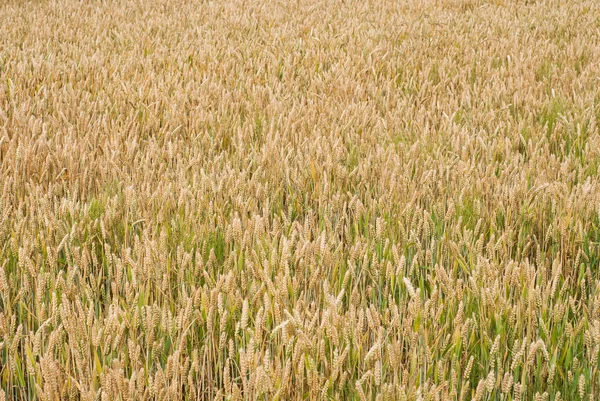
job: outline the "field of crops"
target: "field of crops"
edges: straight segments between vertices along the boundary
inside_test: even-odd
[[[600,2],[595,0],[271,0],[3,0],[0,5],[0,401],[251,400],[477,400],[598,400],[600,394]]]

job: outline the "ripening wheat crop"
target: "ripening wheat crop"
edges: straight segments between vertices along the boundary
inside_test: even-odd
[[[595,401],[600,395],[600,4],[597,0],[97,0],[3,0],[0,5],[0,401],[325,400],[476,400]]]

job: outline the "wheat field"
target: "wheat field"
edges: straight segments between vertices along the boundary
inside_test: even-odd
[[[600,395],[600,2],[593,0],[366,0],[4,0],[0,6],[0,401],[251,400],[476,400],[598,400]]]

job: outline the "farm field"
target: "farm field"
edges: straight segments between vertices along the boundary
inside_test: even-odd
[[[600,2],[593,0],[412,0],[408,1],[340,0],[5,0],[0,3],[0,401],[253,400],[547,401],[600,400]]]

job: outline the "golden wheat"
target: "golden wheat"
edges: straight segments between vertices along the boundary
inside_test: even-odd
[[[284,400],[307,399],[414,400],[594,400],[600,396],[600,175],[600,3],[592,0],[416,0],[407,2],[342,0],[261,1],[141,0],[7,0],[0,7],[0,400]]]

